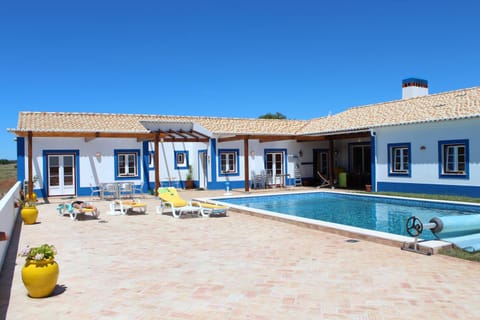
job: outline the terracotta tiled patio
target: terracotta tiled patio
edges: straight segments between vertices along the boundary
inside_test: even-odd
[[[180,219],[155,213],[156,199],[147,198],[147,214],[108,216],[108,201],[94,201],[102,213],[97,221],[86,216],[76,221],[58,215],[55,209],[61,199],[39,205],[40,214],[36,225],[17,225],[0,279],[1,301],[1,318],[12,319],[413,319],[480,319],[480,286],[478,282],[480,264],[438,255],[429,256],[403,251],[399,248],[367,241],[349,242],[350,238],[281,222],[257,217],[230,210],[227,217],[210,218],[188,217]],[[26,244],[38,245],[43,243],[55,244],[58,250],[57,260],[60,266],[59,282],[53,296],[39,299],[28,298],[20,274],[24,259],[16,255]],[[195,191],[180,191],[184,198],[204,197],[221,192]]]

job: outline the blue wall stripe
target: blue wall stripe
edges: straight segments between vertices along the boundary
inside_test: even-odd
[[[408,183],[401,183],[381,182],[377,183],[379,193],[380,192],[393,192],[416,193],[431,194],[452,195],[472,197],[480,197],[480,186],[447,185],[430,184]]]

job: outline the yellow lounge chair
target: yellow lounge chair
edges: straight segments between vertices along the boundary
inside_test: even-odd
[[[68,214],[73,221],[77,220],[77,216],[80,214],[90,213],[91,214],[93,218],[97,219],[98,218],[100,214],[97,208],[87,203],[84,206],[80,207],[76,207],[73,205],[77,202],[72,202],[74,203],[66,203],[58,205],[57,208],[58,214],[61,216]],[[82,203],[83,204],[83,201],[79,201],[78,204]]]
[[[171,187],[167,188],[158,188],[158,196],[162,203],[158,206],[156,206],[156,212],[163,215],[163,209],[169,207],[171,210],[174,218],[180,218],[182,214],[188,212],[197,213],[199,216],[201,213],[201,207],[193,205],[191,201],[188,201],[179,196],[175,188]]]
[[[138,210],[139,213],[146,213],[147,207],[148,206],[144,203],[133,200],[115,200],[110,203],[110,209],[109,214],[112,215],[116,215],[121,214],[126,215],[128,212]]]
[[[192,202],[193,206],[198,206],[202,209],[200,209],[200,214],[204,217],[211,217],[212,215],[216,216],[223,215],[227,215],[227,211],[230,207],[204,202]]]

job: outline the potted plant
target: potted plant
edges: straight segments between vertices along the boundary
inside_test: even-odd
[[[192,170],[192,165],[189,165],[188,174],[187,172],[186,180],[186,184],[185,188],[188,189],[192,189],[194,188],[194,184]]]
[[[59,273],[59,268],[55,258],[57,251],[54,245],[44,244],[37,247],[32,247],[28,246],[21,251],[18,255],[26,258],[26,262],[22,269],[22,280],[27,290],[29,296],[33,298],[39,298],[51,295],[56,286]]]
[[[22,208],[21,209],[20,213],[24,224],[33,224],[36,222],[38,215],[38,210],[36,206],[36,203],[37,199],[35,194],[33,193],[31,197],[27,195],[27,196],[24,195],[22,191],[20,191],[20,197],[17,201],[18,206]]]

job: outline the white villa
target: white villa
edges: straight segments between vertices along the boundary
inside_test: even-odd
[[[7,129],[16,136],[18,160],[18,180],[32,181],[35,176],[34,190],[40,197],[91,195],[91,188],[103,183],[129,181],[149,193],[159,186],[172,186],[184,188],[190,169],[196,188],[211,189],[269,187],[304,185],[321,185],[320,176],[326,177],[330,186],[359,189],[371,184],[372,191],[388,191],[460,195],[480,197],[480,87],[470,88],[429,95],[427,81],[413,78],[403,80],[403,98],[399,100],[351,108],[343,112],[325,117],[302,120],[253,119],[162,115],[74,113],[20,112],[17,128]],[[265,184],[258,185],[258,177],[266,177]]]

